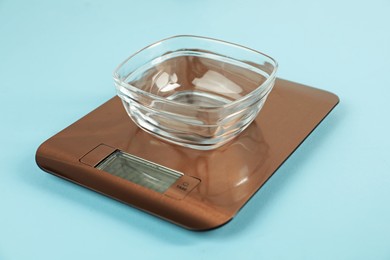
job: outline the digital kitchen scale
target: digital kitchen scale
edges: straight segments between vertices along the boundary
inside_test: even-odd
[[[260,188],[339,102],[338,97],[331,93],[281,79],[277,79],[273,90],[258,117],[247,129],[229,143],[215,150],[201,151],[170,144],[156,138],[137,127],[130,119],[119,98],[115,97],[43,143],[36,152],[36,163],[44,170],[125,203],[192,230],[206,230],[216,228],[230,221],[253,195]]]

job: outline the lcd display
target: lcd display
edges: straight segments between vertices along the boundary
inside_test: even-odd
[[[137,184],[160,193],[163,193],[184,174],[165,167],[143,159],[126,153],[121,151],[115,151],[96,166],[96,168]]]

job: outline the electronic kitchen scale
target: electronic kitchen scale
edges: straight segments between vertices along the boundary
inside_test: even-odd
[[[156,138],[137,127],[130,119],[118,97],[113,98],[42,144],[37,151],[36,158],[37,163],[43,170],[81,185],[192,230],[206,230],[218,227],[230,221],[254,194],[270,177],[339,102],[338,97],[331,93],[281,79],[277,79],[273,90],[258,117],[245,131],[227,144],[215,150],[201,151],[170,144]]]

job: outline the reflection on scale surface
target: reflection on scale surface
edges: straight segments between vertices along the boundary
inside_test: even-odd
[[[242,201],[252,194],[257,187],[257,181],[263,181],[261,174],[268,165],[266,159],[268,155],[269,146],[265,143],[261,130],[255,121],[242,133],[230,142],[219,149],[208,151],[200,151],[181,147],[162,141],[139,129],[137,131],[129,142],[126,151],[134,155],[156,163],[194,177],[200,179],[202,184],[196,187],[196,195],[198,199],[204,202],[209,202],[215,206],[230,207],[234,208],[242,204]]]

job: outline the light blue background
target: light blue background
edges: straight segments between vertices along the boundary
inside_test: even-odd
[[[350,1],[311,1],[307,0],[245,1],[180,0],[132,1],[88,1],[0,0],[0,183],[0,259],[193,259],[381,259],[390,259],[390,125],[389,121],[390,103],[390,0]],[[88,190],[42,172],[34,163],[35,152],[40,143],[110,98],[115,94],[111,76],[113,69],[125,58],[142,47],[163,38],[178,34],[195,34],[231,41],[265,52],[280,61],[279,77],[325,89],[339,95],[341,103],[254,197],[231,223],[217,230],[200,233],[188,231]]]

